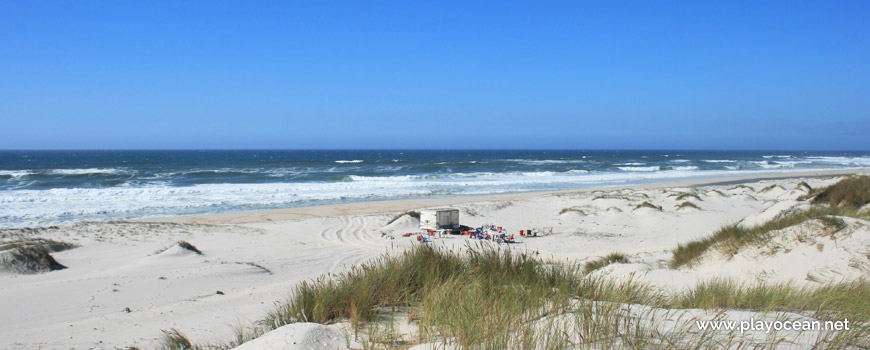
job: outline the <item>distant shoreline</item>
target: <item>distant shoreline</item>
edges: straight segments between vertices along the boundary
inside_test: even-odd
[[[190,224],[240,224],[273,221],[295,220],[350,215],[364,215],[407,211],[422,208],[452,205],[473,202],[515,200],[533,198],[567,193],[590,192],[604,189],[623,188],[644,189],[655,188],[700,187],[742,184],[766,180],[776,180],[798,178],[812,178],[842,176],[870,172],[870,168],[856,168],[852,169],[811,171],[782,174],[727,176],[697,180],[683,180],[620,186],[605,186],[549,191],[538,191],[502,194],[463,196],[453,196],[433,198],[369,201],[276,209],[181,216],[154,217],[126,220],[133,222],[183,223]]]

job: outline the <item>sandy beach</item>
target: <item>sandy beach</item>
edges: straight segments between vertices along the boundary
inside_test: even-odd
[[[403,233],[418,232],[419,221],[407,215],[388,223],[403,212],[436,207],[459,208],[461,224],[473,227],[489,224],[503,227],[519,241],[510,248],[569,263],[584,263],[617,251],[627,254],[631,263],[611,265],[594,272],[609,278],[638,278],[665,291],[679,291],[711,278],[725,277],[744,282],[792,282],[803,286],[864,279],[870,269],[870,227],[865,220],[847,219],[848,238],[815,237],[805,240],[784,235],[774,252],[770,247],[755,247],[727,259],[707,255],[695,266],[672,269],[667,264],[676,245],[708,236],[722,226],[735,223],[751,226],[809,205],[798,198],[812,189],[831,185],[850,174],[869,174],[870,169],[860,169],[757,176],[734,177],[630,186],[513,194],[368,202],[262,211],[162,218],[122,222],[93,222],[39,229],[3,229],[0,236],[4,241],[39,238],[71,243],[78,247],[51,254],[66,269],[34,274],[0,271],[0,349],[77,349],[154,348],[165,329],[180,328],[192,341],[203,343],[231,338],[234,325],[249,324],[262,317],[274,303],[285,299],[295,284],[328,273],[340,272],[384,254],[400,251],[420,243]],[[436,237],[432,245],[455,249],[464,247],[470,240],[464,236]],[[200,250],[201,255],[177,246],[177,241],[187,241]],[[539,237],[519,237],[519,230],[534,230]],[[798,227],[793,234],[797,236],[813,227]],[[696,207],[681,205],[688,201]]]

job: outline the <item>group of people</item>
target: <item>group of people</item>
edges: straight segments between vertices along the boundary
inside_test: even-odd
[[[473,234],[470,235],[469,238],[481,239],[486,240],[491,240],[496,242],[500,244],[503,243],[515,243],[513,233],[508,237],[507,232],[503,227],[497,227],[494,225],[486,224],[474,230]],[[492,234],[490,234],[490,231],[496,231]]]
[[[471,239],[490,240],[500,244],[503,243],[516,243],[514,234],[508,235],[507,230],[502,227],[491,224],[485,224],[472,230],[465,231],[461,231],[460,234],[468,236]],[[444,230],[428,230],[428,233],[420,234],[415,238],[422,243],[427,243],[432,241],[436,234],[440,237],[447,231]],[[533,234],[531,230],[520,230],[520,236],[537,236],[537,233]],[[412,236],[412,233],[407,233],[402,236],[407,237]]]

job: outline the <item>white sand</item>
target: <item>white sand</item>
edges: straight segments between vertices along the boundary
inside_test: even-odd
[[[867,277],[870,255],[870,231],[865,221],[848,219],[849,228],[835,239],[809,234],[818,230],[810,223],[788,230],[770,246],[748,249],[729,260],[705,255],[703,263],[691,269],[670,270],[665,266],[675,245],[709,235],[723,225],[738,222],[747,225],[759,223],[804,205],[795,199],[807,190],[797,185],[803,180],[815,188],[835,183],[838,177],[807,177],[811,175],[840,175],[857,171],[799,174],[787,179],[764,179],[746,184],[754,189],[736,187],[732,184],[693,187],[710,181],[673,183],[630,187],[489,196],[375,202],[265,211],[182,217],[123,223],[90,223],[52,229],[0,231],[0,238],[7,240],[21,235],[78,243],[82,247],[52,254],[68,269],[33,275],[0,273],[0,349],[107,349],[134,346],[144,349],[155,347],[163,329],[177,328],[197,343],[232,339],[232,326],[249,323],[263,316],[273,303],[287,297],[296,283],[330,272],[337,272],[387,252],[418,244],[414,238],[403,238],[400,234],[416,230],[416,221],[405,217],[390,225],[385,224],[399,212],[430,207],[452,206],[461,209],[461,223],[473,227],[488,223],[504,227],[521,242],[511,246],[558,259],[583,262],[617,250],[629,254],[632,264],[612,265],[596,272],[614,277],[634,275],[666,289],[679,290],[702,280],[723,276],[745,281],[793,281],[797,283],[822,283]],[[293,326],[284,330],[305,341],[313,330],[333,337],[336,333],[313,326]],[[462,247],[468,240],[459,236],[436,239],[434,245]],[[199,255],[173,246],[178,239],[190,242],[205,254]],[[547,233],[542,237],[519,238],[519,230],[533,229]],[[685,192],[696,192],[701,200],[689,198],[677,201],[675,195]],[[702,210],[674,207],[684,200],[697,204]],[[634,207],[644,201],[662,206],[663,210]],[[264,339],[262,344],[278,344],[287,338]],[[559,215],[563,208],[577,209]],[[250,348],[272,348],[254,344]]]

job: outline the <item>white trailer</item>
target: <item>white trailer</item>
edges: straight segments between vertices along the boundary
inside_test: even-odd
[[[459,229],[459,210],[450,208],[438,208],[434,209],[420,210],[420,228],[425,230],[452,229]]]

